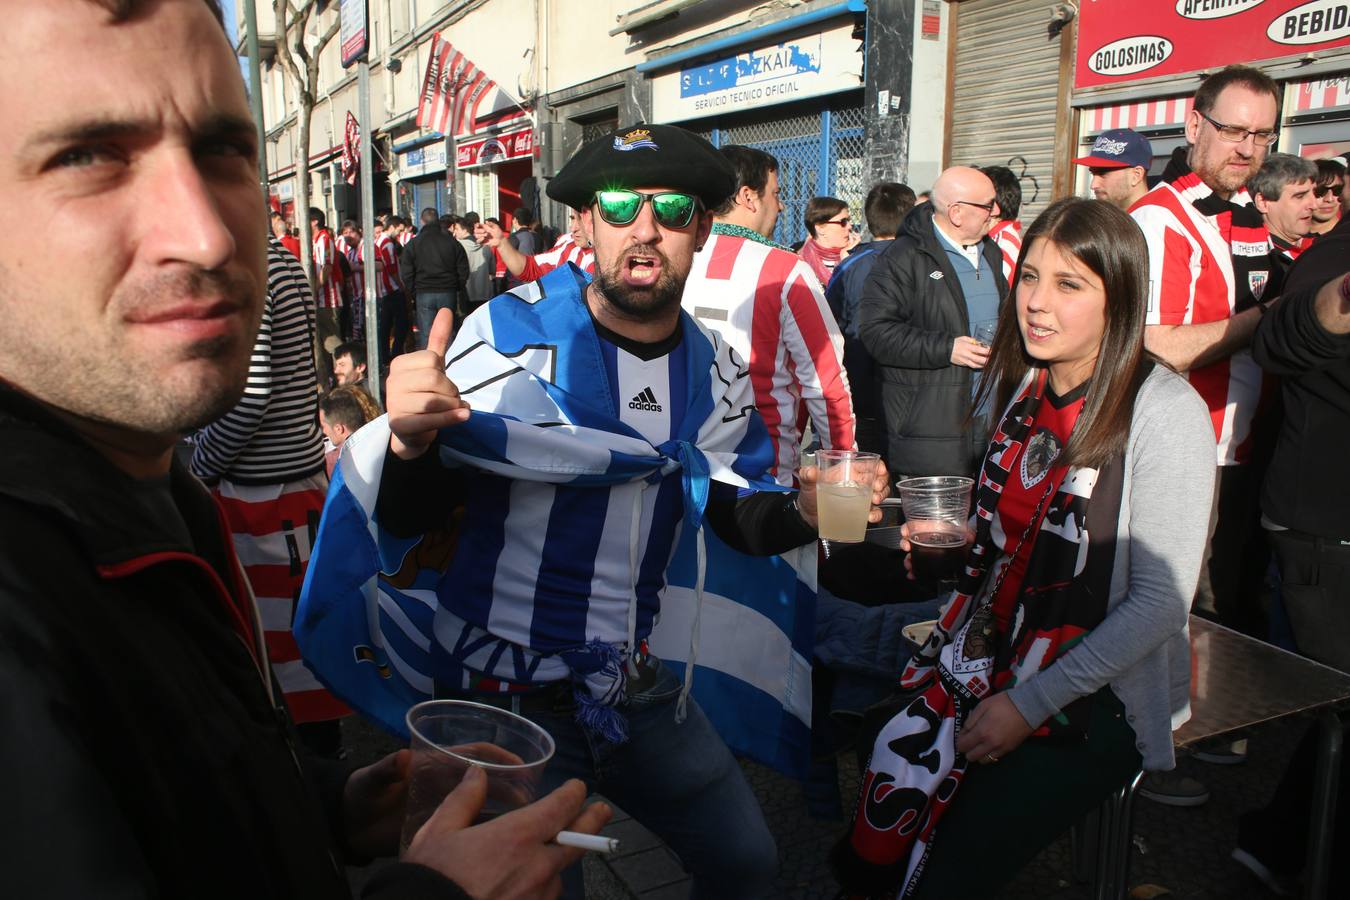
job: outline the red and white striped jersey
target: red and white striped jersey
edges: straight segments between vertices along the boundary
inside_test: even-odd
[[[534,281],[551,271],[570,262],[576,264],[582,271],[593,274],[595,265],[593,250],[580,247],[569,234],[564,234],[549,251],[526,257],[526,266],[518,278],[523,282]]]
[[[377,296],[383,297],[401,289],[398,258],[398,245],[386,234],[379,234],[375,240],[375,246],[376,256],[380,266],[377,277]]]
[[[351,710],[322,686],[302,658],[291,629],[296,603],[307,569],[314,532],[322,512],[328,478],[320,472],[306,478],[274,485],[244,485],[222,478],[215,492],[233,538],[234,547],[255,595],[270,662],[294,721],[301,723],[332,720],[350,714]]]
[[[774,477],[782,484],[792,486],[798,465],[804,413],[809,414],[814,430],[825,448],[854,449],[855,423],[850,391],[843,365],[843,339],[811,267],[795,254],[735,235],[714,233],[694,259],[682,300],[684,309],[728,342],[747,363],[758,409],[765,422],[775,451]]]
[[[397,241],[400,247],[404,247],[407,245],[414,235],[409,231],[405,231],[399,234],[397,238]]]
[[[1249,249],[1248,256],[1268,253],[1268,242],[1263,231],[1253,234],[1252,247],[1246,248],[1242,235],[1234,235],[1229,213],[1206,218],[1168,182],[1161,182],[1135,204],[1130,213],[1143,231],[1149,250],[1149,294],[1146,321],[1147,325],[1190,325],[1226,320],[1234,314],[1235,278],[1231,253]],[[1250,456],[1253,421],[1263,392],[1263,373],[1246,348],[1228,358],[1184,373],[1210,409],[1218,446],[1218,465],[1232,465],[1246,462]],[[1232,198],[1234,203],[1250,202],[1244,190]],[[1260,285],[1253,285],[1253,293],[1260,297]],[[1230,238],[1237,238],[1230,248]]]
[[[1012,281],[1014,270],[1022,248],[1022,227],[1020,222],[1015,220],[1000,220],[990,231],[988,235],[997,245],[1002,257],[1003,273],[1011,291],[1015,286]]]
[[[317,229],[313,236],[312,256],[315,272],[328,272],[326,283],[317,285],[316,296],[317,305],[322,308],[340,308],[343,304],[340,286],[341,272],[336,257],[338,250],[333,234],[328,229]]]

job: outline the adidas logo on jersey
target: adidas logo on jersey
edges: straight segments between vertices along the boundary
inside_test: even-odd
[[[640,410],[659,413],[663,411],[663,407],[660,405],[651,388],[647,387],[641,392],[630,400],[628,407],[635,410]]]

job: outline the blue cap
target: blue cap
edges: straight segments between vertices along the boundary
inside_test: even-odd
[[[1147,170],[1152,165],[1153,157],[1151,145],[1145,137],[1130,129],[1111,129],[1103,132],[1096,138],[1088,155],[1072,160],[1075,164],[1093,167],[1118,168],[1140,166]]]

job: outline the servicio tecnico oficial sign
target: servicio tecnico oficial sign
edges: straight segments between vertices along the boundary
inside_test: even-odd
[[[1078,88],[1122,83],[1135,80],[1221,67],[1233,61],[1258,62],[1301,56],[1311,51],[1350,46],[1350,0],[1154,0],[1145,4],[1132,0],[1086,0],[1081,4],[1075,84]]]
[[[851,38],[852,24],[842,27],[747,50],[730,56],[693,63],[677,71],[652,78],[653,121],[659,123],[681,121],[754,109],[860,88],[863,55],[857,52],[858,40]]]

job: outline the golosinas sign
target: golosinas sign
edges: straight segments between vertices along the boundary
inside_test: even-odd
[[[1350,46],[1350,0],[1147,0],[1081,0],[1075,84],[1079,88],[1123,83],[1135,80],[1221,67],[1233,61],[1254,62],[1301,56],[1311,51]]]

